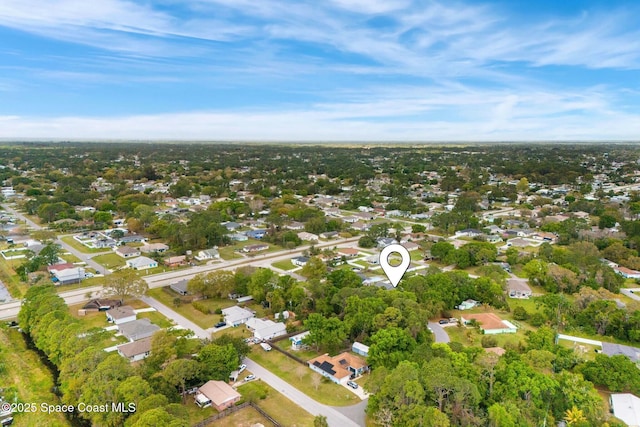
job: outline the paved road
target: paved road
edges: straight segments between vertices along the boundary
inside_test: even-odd
[[[326,416],[330,427],[359,427],[364,425],[354,421],[344,414],[332,407],[321,404],[294,387],[252,360],[247,358],[244,363],[247,364],[247,369],[259,378],[298,405],[313,415],[322,415]]]
[[[169,319],[173,320],[177,324],[187,329],[191,330],[201,339],[211,339],[211,332],[202,328],[178,313],[151,297],[146,296],[139,298],[144,302],[155,309]]]
[[[435,322],[429,322],[428,325],[429,327],[433,332],[436,344],[437,343],[446,343],[450,342],[450,339],[444,328],[442,326]]]
[[[63,249],[69,252],[91,267],[104,274],[109,274],[110,271],[90,258],[96,255],[99,255],[99,253],[88,254],[77,250],[60,239],[56,239],[55,243],[59,244]],[[25,215],[6,204],[3,204],[4,209],[20,220],[25,222],[28,227],[34,230],[42,230],[46,229],[25,216]],[[103,253],[111,253],[107,251]]]
[[[640,297],[636,294],[640,293],[640,288],[633,288],[631,289],[627,288],[623,288],[619,291],[623,294],[635,300],[640,301]]]

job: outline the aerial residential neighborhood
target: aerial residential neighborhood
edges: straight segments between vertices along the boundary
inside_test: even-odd
[[[461,426],[519,404],[519,418],[531,421],[540,410],[560,424],[577,413],[591,424],[631,417],[620,407],[640,394],[640,337],[636,335],[640,295],[637,214],[640,190],[639,152],[627,147],[607,151],[593,146],[539,149],[536,154],[547,162],[562,161],[569,174],[483,165],[473,174],[455,166],[466,159],[519,154],[507,147],[489,154],[483,146],[431,153],[434,158],[398,194],[388,192],[395,176],[385,168],[400,158],[409,165],[418,148],[383,149],[359,155],[371,162],[370,176],[362,175],[356,188],[331,172],[300,177],[303,187],[292,182],[263,188],[254,177],[261,164],[245,160],[232,168],[233,184],[217,182],[204,194],[191,170],[202,157],[194,144],[193,157],[180,155],[181,174],[163,175],[175,153],[154,151],[153,180],[143,176],[121,180],[90,175],[73,200],[94,200],[87,211],[42,177],[47,174],[8,162],[2,170],[7,191],[2,202],[2,318],[7,321],[6,340],[19,333],[9,326],[18,325],[39,350],[60,368],[60,386],[69,403],[78,405],[88,383],[99,387],[95,393],[120,393],[105,377],[133,382],[141,394],[136,405],[151,397],[178,405],[183,422],[222,425],[256,410],[256,417],[289,426],[293,412],[300,425],[384,425],[383,413],[404,421],[406,408],[395,400],[399,389],[416,386],[426,397],[447,386],[454,394],[420,402],[425,412]],[[380,258],[381,251],[391,244],[406,250],[408,264],[397,287],[388,279],[385,268],[395,261]],[[265,146],[259,150],[292,167],[312,152],[336,149]],[[104,164],[123,158],[146,165],[145,151],[115,144]],[[71,144],[58,154],[64,165],[80,153],[94,153],[92,145]],[[27,144],[4,147],[8,159],[33,149]],[[578,386],[582,397],[545,406],[549,396],[572,396]],[[97,426],[110,422],[95,413],[80,415]],[[94,172],[78,170],[60,178],[72,181]],[[524,377],[540,382],[541,395],[522,382]],[[151,415],[119,413],[117,423]],[[601,165],[598,174],[584,175],[586,163]],[[128,189],[123,194],[112,192],[109,182]],[[225,165],[224,145],[213,158]],[[256,158],[248,147],[242,159]],[[69,366],[92,366],[81,373]],[[458,401],[456,393],[473,393]],[[485,378],[493,371],[493,386]],[[25,414],[8,414],[19,421]]]

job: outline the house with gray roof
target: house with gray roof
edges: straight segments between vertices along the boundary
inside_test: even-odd
[[[118,325],[118,329],[119,333],[126,337],[131,342],[147,338],[151,336],[161,328],[156,325],[151,323],[150,319],[145,318],[132,321]]]

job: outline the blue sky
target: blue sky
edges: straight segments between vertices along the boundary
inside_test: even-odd
[[[330,141],[613,140],[640,140],[640,3],[624,1],[541,1],[315,0],[136,0],[1,0],[0,11],[0,138],[247,140]]]

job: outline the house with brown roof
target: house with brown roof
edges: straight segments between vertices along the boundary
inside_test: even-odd
[[[93,299],[83,306],[81,310],[90,311],[106,311],[113,308],[120,307],[121,305],[121,300],[103,299]]]
[[[344,256],[348,258],[355,257],[359,254],[359,250],[352,248],[342,248],[337,251],[340,256]]]
[[[469,325],[474,319],[480,326],[480,328],[484,334],[492,334],[515,333],[517,332],[517,327],[510,322],[502,319],[493,313],[480,313],[476,314],[466,314],[460,319],[463,325]]]
[[[140,250],[137,248],[132,247],[128,246],[118,246],[115,250],[116,254],[124,258],[131,258],[136,257],[141,255]]]
[[[222,381],[210,380],[199,388],[195,398],[195,403],[202,408],[212,406],[218,411],[222,411],[232,406],[241,399],[241,395],[236,390],[226,383]]]
[[[174,267],[181,266],[185,264],[186,264],[186,256],[182,255],[180,256],[175,256],[169,257],[164,260],[164,264],[169,267]]]
[[[151,348],[152,337],[148,337],[140,340],[127,343],[117,346],[117,350],[119,354],[123,357],[127,358],[131,362],[135,362],[141,360],[145,358],[150,354]]]
[[[352,376],[356,377],[361,375],[369,369],[365,359],[347,352],[331,357],[327,354],[312,359],[307,362],[310,368],[314,371],[329,379],[336,384],[342,384],[349,380]]]

